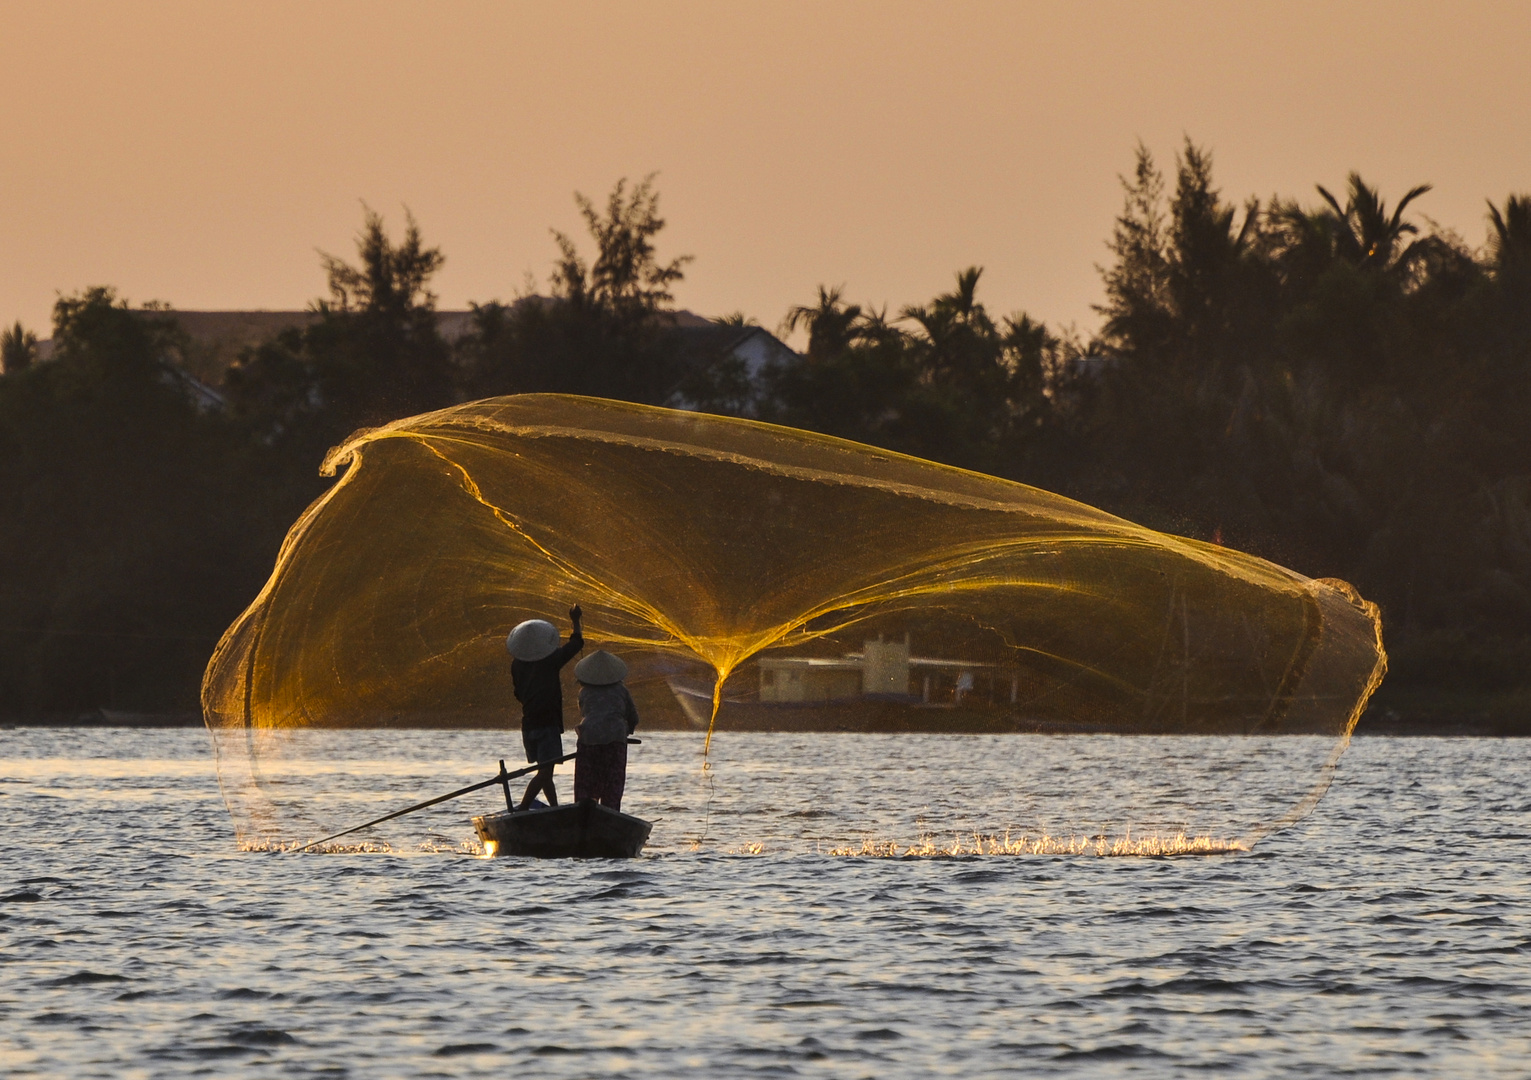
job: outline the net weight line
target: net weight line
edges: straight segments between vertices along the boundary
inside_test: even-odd
[[[561,764],[577,758],[577,751],[548,762],[540,762],[515,771],[506,771],[504,759],[499,759],[499,773],[492,778],[407,807],[304,845],[298,851],[307,851],[318,846],[362,830],[497,784],[503,786],[508,810],[514,811],[509,785],[509,781],[535,772],[549,765]],[[641,739],[627,738],[627,744],[641,744]]]

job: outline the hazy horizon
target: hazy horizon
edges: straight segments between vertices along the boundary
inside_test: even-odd
[[[0,20],[0,85],[12,106],[0,120],[0,226],[8,240],[0,277],[0,321],[21,320],[46,338],[55,295],[109,283],[128,298],[202,310],[295,309],[324,292],[316,248],[349,256],[365,200],[399,230],[407,205],[448,261],[435,283],[444,309],[513,295],[533,274],[542,288],[555,251],[548,228],[581,234],[573,191],[601,200],[616,179],[656,172],[666,219],[660,255],[694,254],[676,305],[713,316],[740,309],[772,328],[791,304],[810,302],[817,284],[844,285],[849,300],[894,308],[944,292],[960,267],[985,266],[981,295],[992,311],[1024,310],[1053,325],[1095,328],[1099,262],[1140,137],[1168,169],[1184,135],[1211,149],[1225,198],[1278,194],[1314,201],[1317,182],[1337,190],[1355,168],[1392,203],[1417,182],[1436,186],[1410,209],[1481,245],[1486,200],[1531,188],[1531,142],[1518,135],[1531,103],[1522,57],[1531,34],[1531,6],[1488,3],[1442,16],[1434,4],[1305,4],[1033,5],[806,4],[609,6],[369,5],[9,5]]]

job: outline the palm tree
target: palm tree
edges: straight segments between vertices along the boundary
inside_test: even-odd
[[[983,271],[983,267],[971,266],[956,274],[957,287],[954,291],[937,298],[934,305],[947,308],[964,322],[972,322],[975,315],[981,313],[981,309],[976,300],[976,286]]]
[[[1296,200],[1276,197],[1270,205],[1266,215],[1271,228],[1272,253],[1282,267],[1288,283],[1300,281],[1310,283],[1324,273],[1335,259],[1337,244],[1334,233],[1342,230],[1332,213],[1305,209]]]
[[[900,317],[917,324],[921,331],[910,338],[911,350],[923,380],[933,393],[957,407],[980,431],[997,431],[1007,413],[1011,371],[1006,363],[1005,340],[983,304],[976,300],[976,288],[983,269],[975,265],[957,273],[955,290],[935,297],[929,305],[904,307]]]
[[[809,335],[807,354],[811,360],[820,360],[843,353],[856,340],[862,312],[860,305],[845,305],[842,300],[843,287],[827,288],[821,284],[818,288],[818,303],[812,306],[797,305],[790,309],[782,323],[786,332],[790,333],[802,325],[807,328]]]
[[[861,343],[872,346],[902,346],[906,337],[903,331],[889,322],[887,315],[887,306],[877,309],[866,308],[862,310],[856,329],[857,340]]]
[[[1334,230],[1332,235],[1336,246],[1335,254],[1358,267],[1385,271],[1406,268],[1420,252],[1417,241],[1402,248],[1404,238],[1417,233],[1417,227],[1403,220],[1404,211],[1410,203],[1433,188],[1428,184],[1416,186],[1406,193],[1390,215],[1376,188],[1368,187],[1357,172],[1350,172],[1348,179],[1347,201],[1343,208],[1335,196],[1320,184],[1316,188],[1330,208]]]
[[[1490,238],[1490,256],[1496,277],[1503,279],[1524,275],[1531,271],[1531,195],[1512,195],[1507,198],[1503,212],[1490,201],[1489,210],[1490,219],[1495,235]]]
[[[956,273],[956,288],[951,292],[937,296],[928,306],[912,305],[903,307],[900,318],[919,323],[930,345],[938,351],[953,341],[957,335],[966,334],[988,337],[995,336],[995,326],[983,305],[976,300],[976,288],[983,271],[982,267],[972,266]]]

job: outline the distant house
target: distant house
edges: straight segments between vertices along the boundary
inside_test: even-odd
[[[762,371],[771,364],[785,364],[798,356],[794,351],[762,327],[702,320],[688,312],[676,313],[696,322],[677,320],[675,331],[680,358],[685,374],[668,402],[673,408],[699,409],[695,387],[709,383],[715,386],[726,383],[757,385]]]
[[[786,363],[798,354],[762,327],[709,322],[700,326],[678,326],[677,330],[684,353],[704,362],[716,362],[727,358],[741,362],[747,375],[752,379],[758,377],[762,369],[771,362]]]
[[[168,358],[161,358],[159,362],[160,369],[159,381],[180,391],[199,412],[220,412],[227,407],[227,399],[215,383],[197,376],[206,373],[199,366],[197,375],[191,369],[194,365],[181,362]],[[54,357],[54,341],[48,340],[37,343],[37,362],[50,362]],[[214,372],[217,382],[221,382],[223,368]],[[226,313],[175,313],[197,315],[220,314]],[[233,313],[240,314],[268,315],[272,313]]]
[[[170,361],[162,361],[161,381],[180,390],[185,397],[201,413],[222,412],[227,407],[227,400],[224,394],[217,389],[205,383]]]
[[[758,660],[759,700],[764,703],[791,704],[838,701],[867,696],[903,699],[929,705],[961,705],[966,697],[982,690],[991,702],[1008,698],[1012,705],[1018,700],[1019,673],[988,662],[913,656],[907,634],[902,641],[867,640],[861,652],[838,657],[807,657],[763,656]]]
[[[803,703],[841,700],[861,695],[863,684],[862,662],[852,658],[774,657],[759,660],[759,696],[763,703]]]

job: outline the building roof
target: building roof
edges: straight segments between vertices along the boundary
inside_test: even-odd
[[[862,659],[842,658],[778,657],[763,657],[758,661],[760,669],[767,670],[797,669],[861,671],[863,667]]]

